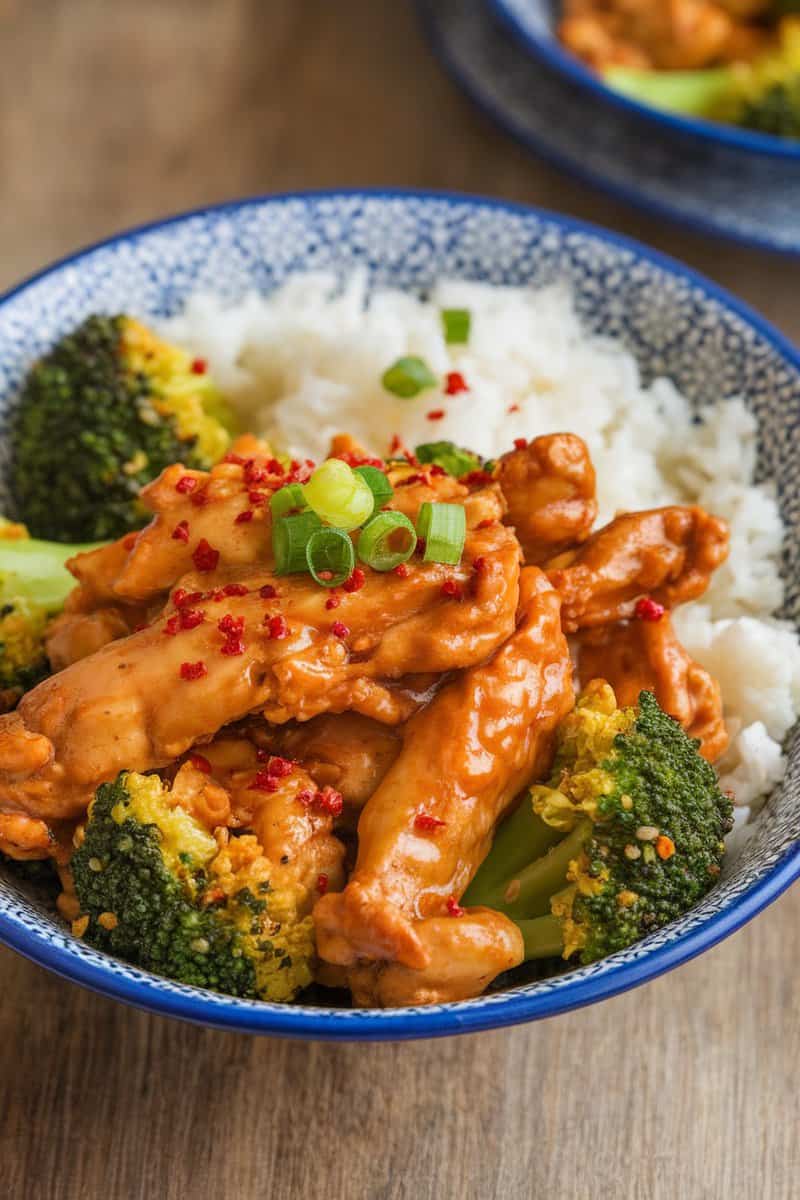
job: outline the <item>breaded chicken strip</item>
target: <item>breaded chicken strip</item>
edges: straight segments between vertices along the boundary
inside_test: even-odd
[[[708,672],[691,658],[678,639],[668,613],[656,621],[636,620],[585,631],[579,638],[579,672],[583,686],[596,677],[605,679],[613,688],[620,707],[636,706],[641,690],[652,691],[663,710],[678,721],[690,736],[701,741],[701,754],[710,762],[716,761],[726,749],[728,740],[719,685]]]
[[[448,977],[459,996],[478,993],[488,983],[485,952],[470,943],[470,925],[462,926],[465,952],[478,973],[433,961],[434,946],[455,944],[427,921],[462,920],[450,913],[489,848],[495,825],[524,784],[549,769],[556,726],[574,702],[569,653],[560,625],[559,598],[538,568],[526,568],[522,575],[519,623],[515,632],[487,663],[471,668],[441,690],[430,706],[409,722],[401,754],[363,810],[359,823],[359,848],[356,867],[343,894],[323,898],[314,910],[320,956],[329,962],[358,969],[359,994],[370,992],[362,969],[364,961],[376,963],[375,973],[384,973],[388,962],[411,968],[409,995],[428,990],[445,999]],[[497,925],[499,970],[511,965],[521,946],[502,919]],[[473,917],[481,945],[491,917]],[[412,972],[427,971],[425,978]]]
[[[567,633],[632,617],[639,598],[648,596],[669,608],[699,597],[706,590],[711,573],[727,558],[729,542],[728,528],[725,522],[697,507],[672,506],[653,510],[623,514],[595,533],[582,546],[549,561],[546,570],[551,583],[561,595],[563,627]]]
[[[506,522],[514,528],[527,564],[541,564],[564,550],[585,541],[597,516],[595,473],[585,441],[573,434],[561,433],[536,438],[525,445],[520,445],[498,459],[494,472],[508,507]]]

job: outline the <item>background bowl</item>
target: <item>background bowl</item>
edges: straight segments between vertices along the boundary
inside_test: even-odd
[[[567,218],[496,201],[445,194],[343,192],[252,199],[178,217],[123,234],[54,265],[0,298],[0,424],[6,416],[17,385],[33,359],[92,311],[129,311],[144,317],[174,314],[195,289],[213,290],[232,301],[253,288],[267,292],[294,270],[367,268],[372,283],[424,291],[442,274],[501,284],[541,286],[561,279],[573,285],[578,310],[588,330],[619,338],[636,357],[645,378],[668,374],[698,408],[723,397],[742,395],[760,423],[760,476],[775,480],[788,533],[784,562],[787,596],[782,615],[800,624],[800,463],[796,451],[800,417],[800,356],[769,324],[696,273],[633,242]],[[242,1032],[329,1039],[408,1038],[474,1031],[552,1015],[603,998],[643,982],[709,948],[775,899],[800,873],[800,733],[796,728],[790,746],[788,775],[758,816],[754,834],[728,865],[718,886],[690,914],[627,950],[591,966],[467,1002],[383,1011],[273,1005],[241,1000],[174,983],[99,953],[75,938],[34,894],[7,875],[0,875],[0,941],[59,974],[102,993],[160,1013]]]
[[[606,85],[600,76],[562,46],[556,35],[560,0],[488,0],[489,6],[515,37],[531,54],[560,74],[609,105],[637,114],[650,124],[660,126],[665,134],[677,134],[736,149],[750,155],[764,155],[800,161],[800,140],[791,140],[702,119],[663,111],[627,96]]]

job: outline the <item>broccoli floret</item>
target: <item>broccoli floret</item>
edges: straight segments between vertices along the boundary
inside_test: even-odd
[[[224,455],[230,442],[232,415],[205,371],[205,364],[163,341],[130,316],[119,316],[90,316],[79,328],[64,338],[32,368],[23,387],[11,427],[10,485],[19,517],[35,536],[64,542],[111,539],[142,526],[149,517],[136,499],[142,486],[157,477],[166,466],[180,460],[190,467],[206,469]]]
[[[243,997],[286,1002],[310,982],[314,947],[311,917],[299,918],[292,895],[273,891],[270,882],[271,866],[252,835],[234,838],[222,850],[204,827],[184,809],[171,803],[169,790],[158,777],[124,772],[112,783],[101,785],[92,802],[70,863],[81,914],[73,924],[74,932],[102,950],[180,982]]]
[[[0,519],[0,711],[7,711],[14,706],[21,696],[49,674],[50,668],[45,649],[45,634],[51,616],[60,610],[66,597],[75,585],[75,580],[65,567],[65,563],[72,555],[94,548],[90,546],[72,546],[28,538],[26,527]]]
[[[480,469],[482,465],[482,460],[472,452],[460,448],[452,442],[445,441],[417,445],[414,452],[419,462],[423,464],[434,464],[439,466],[449,474],[458,477]]]
[[[787,17],[780,22],[778,46],[757,57],[752,63],[734,63],[729,66],[692,71],[649,71],[619,67],[608,68],[603,77],[612,88],[643,103],[676,113],[716,120],[780,137],[800,137],[800,19]]]
[[[637,709],[617,709],[613,691],[606,683],[591,685],[561,726],[555,765],[547,786],[534,786],[499,832],[493,847],[465,895],[464,904],[483,904],[504,912],[518,923],[523,934],[527,959],[577,955],[581,963],[589,963],[627,946],[689,910],[716,883],[724,851],[724,838],[732,826],[732,805],[719,789],[716,774],[678,724],[663,712],[652,694],[641,692]]]

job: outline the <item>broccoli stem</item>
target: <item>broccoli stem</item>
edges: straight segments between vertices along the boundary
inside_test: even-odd
[[[727,98],[732,88],[732,75],[727,67],[684,71],[657,71],[618,67],[606,69],[603,75],[605,82],[616,91],[630,98],[664,110],[692,116],[708,117],[719,103]]]
[[[589,820],[583,820],[554,846],[530,860],[532,856],[513,846],[513,861],[527,863],[520,869],[508,869],[508,863],[501,857],[500,834],[487,860],[487,873],[491,880],[491,886],[484,886],[483,867],[464,894],[463,901],[468,906],[479,904],[501,911],[514,920],[536,917],[549,913],[551,896],[565,887],[570,862],[579,854],[587,839],[591,826]],[[534,840],[541,840],[545,835],[532,825],[531,832]]]
[[[97,545],[69,545],[36,539],[0,539],[0,595],[3,599],[22,598],[32,601],[48,611],[58,611],[77,582],[64,565],[67,560],[76,554],[95,549]]]
[[[534,811],[529,794],[525,793],[515,812],[500,825],[489,853],[476,874],[464,896],[465,903],[497,908],[504,904],[504,895],[510,881],[528,865],[546,853],[562,836],[560,832],[545,823]]]
[[[525,955],[525,961],[548,958],[559,957],[563,954],[563,941],[560,920],[552,915],[546,915],[531,919],[518,921],[517,924],[523,936]]]

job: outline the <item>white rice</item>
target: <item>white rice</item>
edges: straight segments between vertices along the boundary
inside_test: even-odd
[[[227,309],[212,295],[196,295],[183,314],[164,324],[165,334],[208,360],[213,375],[240,411],[245,425],[293,453],[323,458],[332,434],[347,430],[374,452],[385,453],[395,432],[410,446],[444,438],[493,458],[508,449],[514,439],[569,429],[587,440],[597,471],[601,523],[620,509],[645,508],[672,502],[696,502],[730,521],[732,552],[701,602],[683,607],[675,615],[677,630],[690,653],[720,680],[732,743],[720,765],[724,785],[735,792],[740,825],[783,775],[786,764],[780,744],[800,712],[800,642],[795,630],[770,618],[783,599],[778,563],[784,528],[770,487],[754,483],[756,421],[740,400],[729,400],[704,411],[704,424],[694,424],[689,404],[668,379],[642,387],[635,359],[618,344],[583,333],[567,289],[559,285],[538,291],[443,280],[426,300],[391,289],[367,295],[366,276],[355,273],[342,288],[331,275],[296,275],[268,298],[252,295]],[[420,355],[440,378],[453,369],[463,373],[470,390],[451,397],[435,387],[410,400],[397,399],[380,386],[384,369],[403,355]],[[469,308],[472,322],[468,346],[447,346],[442,333],[441,308]],[[431,421],[427,413],[443,410],[444,418]]]

